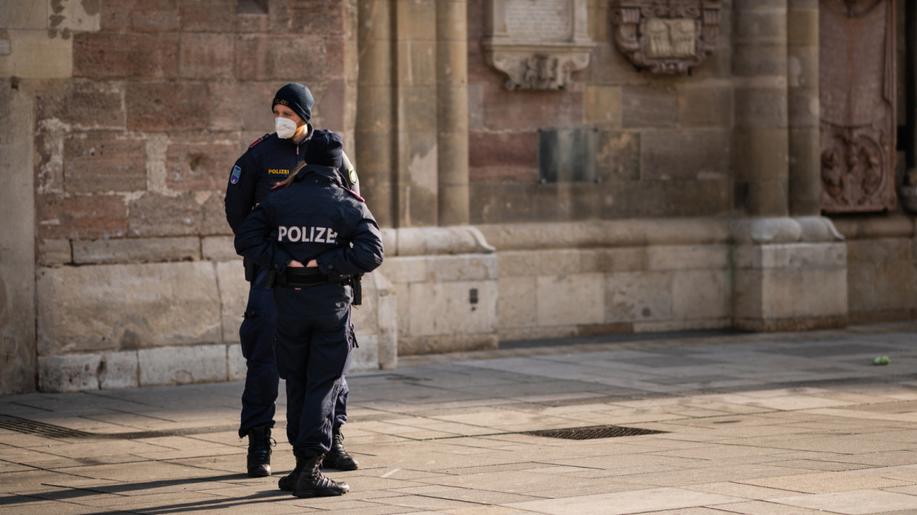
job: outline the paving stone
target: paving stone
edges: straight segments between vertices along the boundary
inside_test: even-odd
[[[895,511],[900,510],[917,510],[917,496],[882,491],[875,488],[837,493],[801,496],[793,496],[774,499],[773,502],[787,505],[846,514],[860,514]]]
[[[557,515],[585,513],[620,514],[658,510],[698,507],[706,505],[734,502],[736,498],[713,494],[700,493],[687,490],[670,488],[659,488],[616,493],[509,504],[512,507]]]

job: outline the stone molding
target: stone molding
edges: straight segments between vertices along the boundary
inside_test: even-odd
[[[495,251],[478,228],[473,226],[447,226],[445,227],[420,227],[389,229],[383,229],[382,233],[386,256],[419,256],[469,254],[489,254]]]
[[[768,217],[736,219],[730,225],[732,241],[738,244],[777,244],[805,242],[809,243],[822,242],[826,243],[843,241],[844,237],[834,226],[833,222],[827,218],[816,216],[808,217]]]
[[[594,45],[588,35],[586,0],[546,0],[537,5],[525,0],[489,0],[483,45],[485,57],[489,64],[507,76],[505,87],[509,90],[563,90],[572,82],[571,73],[585,69],[589,65],[590,51]]]
[[[612,9],[612,22],[613,38],[617,47],[637,68],[656,74],[687,74],[702,63],[716,48],[719,33],[721,5],[719,0],[616,0]]]

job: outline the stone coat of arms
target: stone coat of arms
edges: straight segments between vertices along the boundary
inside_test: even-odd
[[[686,74],[703,62],[716,46],[719,33],[720,17],[720,0],[615,0],[612,5],[612,20],[614,41],[619,50],[638,68],[659,74]]]

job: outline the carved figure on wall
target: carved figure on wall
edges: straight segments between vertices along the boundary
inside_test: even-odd
[[[890,210],[896,207],[895,182],[895,121],[894,8],[892,0],[822,0],[820,4],[820,78],[822,169],[822,209],[829,213],[845,213]]]
[[[714,50],[718,40],[721,7],[719,0],[614,0],[612,18],[614,41],[618,48],[637,68],[660,74],[679,74],[688,73],[705,60]]]
[[[572,81],[572,73],[588,67],[591,47],[595,46],[589,38],[586,25],[587,11],[586,0],[487,0],[488,15],[483,46],[486,60],[497,70],[506,75],[505,87],[510,90],[558,90],[566,88]]]

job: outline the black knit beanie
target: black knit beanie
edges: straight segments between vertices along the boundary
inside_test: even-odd
[[[279,89],[275,95],[271,105],[272,110],[275,105],[280,104],[290,108],[306,122],[311,122],[311,113],[314,100],[309,88],[302,84],[296,83],[288,83]]]

